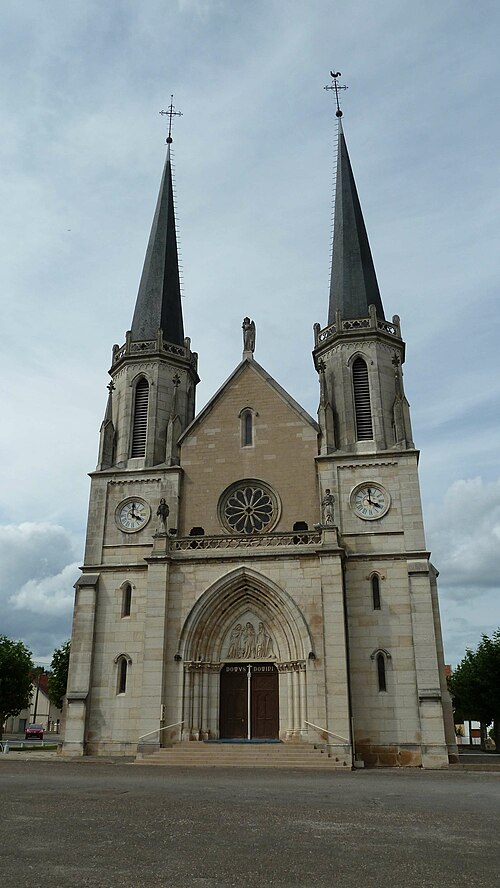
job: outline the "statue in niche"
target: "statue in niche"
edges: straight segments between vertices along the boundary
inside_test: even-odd
[[[240,646],[242,630],[242,626],[239,622],[232,630],[230,636],[229,646],[228,653],[228,658],[241,658],[241,646]]]
[[[161,498],[156,513],[158,520],[157,532],[160,534],[167,534],[167,520],[169,513],[169,507],[166,502],[165,498]]]
[[[249,317],[245,317],[242,324],[243,334],[243,342],[244,350],[253,353],[255,349],[256,331],[255,323]]]
[[[265,658],[274,656],[273,643],[273,638],[267,633],[264,622],[259,622],[256,643],[256,654],[257,658]]]
[[[244,629],[242,638],[243,644],[241,655],[242,659],[252,659],[255,655],[255,629],[251,622],[247,622]]]
[[[334,508],[335,498],[330,489],[326,489],[324,498],[321,503],[323,511],[323,525],[328,526],[334,525]]]

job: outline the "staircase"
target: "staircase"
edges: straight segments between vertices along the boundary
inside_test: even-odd
[[[187,768],[197,767],[242,768],[324,769],[350,769],[350,762],[338,759],[319,747],[305,743],[241,743],[189,741],[180,743],[168,748],[163,748],[152,754],[138,754],[134,764],[176,766]]]

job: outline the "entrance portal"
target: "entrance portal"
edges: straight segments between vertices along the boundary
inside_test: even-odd
[[[221,739],[278,739],[279,727],[279,702],[278,673],[273,663],[257,663],[255,664],[244,664],[224,665],[220,675],[220,711],[219,734]]]

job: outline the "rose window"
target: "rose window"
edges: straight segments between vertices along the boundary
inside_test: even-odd
[[[222,497],[219,508],[219,513],[223,523],[227,529],[234,533],[245,534],[254,534],[264,532],[274,526],[278,517],[278,505],[275,495],[269,487],[262,482],[248,481],[231,487]]]

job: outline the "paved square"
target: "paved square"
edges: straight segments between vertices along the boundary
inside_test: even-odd
[[[13,752],[0,760],[2,819],[0,827],[0,860],[4,886],[93,886],[97,888],[192,888],[226,888],[280,886],[291,888],[351,888],[462,886],[477,888],[497,886],[500,857],[500,774],[407,771],[319,772],[198,769],[192,771],[119,763],[19,760]]]

